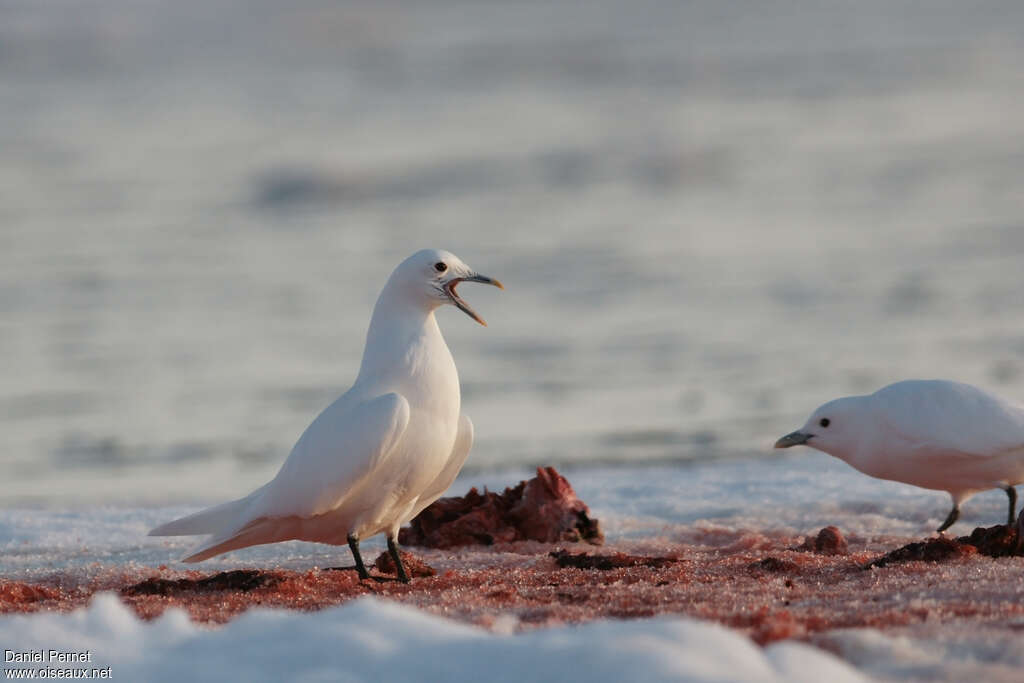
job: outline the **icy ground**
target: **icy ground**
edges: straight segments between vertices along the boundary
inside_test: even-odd
[[[237,678],[260,680],[478,679],[485,668],[489,679],[690,680],[858,680],[840,660],[821,651],[788,642],[759,649],[742,636],[713,625],[682,619],[599,622],[583,626],[542,629],[518,635],[494,634],[417,612],[413,608],[365,600],[313,614],[253,611],[217,630],[194,625],[176,611],[146,625],[110,597],[101,595],[86,612],[0,617],[0,649],[92,649],[120,680],[183,680],[197,673],[210,679]],[[871,538],[925,537],[949,511],[946,495],[869,479],[827,456],[806,452],[700,465],[588,469],[563,472],[604,527],[610,545],[682,541],[716,529],[806,535],[832,523],[849,535]],[[112,565],[184,567],[175,561],[194,543],[188,539],[149,538],[144,533],[157,523],[199,508],[192,505],[172,507],[21,508],[0,512],[0,577],[26,580],[68,570],[87,574]],[[928,625],[884,633],[867,629],[830,632],[814,640],[869,675],[902,679],[957,679],[1012,680],[1024,662],[1024,631]],[[311,544],[293,543],[246,549],[203,564],[203,569],[267,566],[303,568],[349,562],[345,550]],[[997,490],[968,501],[955,534],[1002,521],[1006,496]],[[459,479],[451,490],[459,495],[472,485],[501,489],[531,474],[525,470]],[[370,558],[382,543],[367,543]]]
[[[866,477],[827,455],[806,451],[779,456],[765,455],[763,459],[737,459],[694,465],[565,469],[563,473],[600,521],[609,543],[651,537],[673,539],[710,527],[796,534],[811,533],[830,523],[840,527],[844,533],[865,536],[924,536],[937,527],[949,512],[949,495]],[[0,577],[27,578],[56,570],[87,568],[93,564],[171,564],[197,542],[195,538],[147,538],[147,531],[162,522],[197,510],[214,500],[198,504],[163,507],[96,506],[63,509],[22,507],[0,511]],[[225,569],[256,564],[298,568],[348,561],[347,549],[295,542],[242,550],[202,563],[202,568]],[[1000,523],[1005,519],[1005,494],[997,490],[980,494],[963,506],[961,518],[951,533],[967,533],[976,526]],[[448,493],[460,496],[472,486],[501,490],[533,475],[528,469],[458,478]],[[249,493],[224,482],[224,500]],[[368,554],[384,546],[381,537],[367,542]]]

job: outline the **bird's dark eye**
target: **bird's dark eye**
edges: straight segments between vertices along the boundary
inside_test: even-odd
[[[447,270],[448,266],[443,262],[437,262],[434,266],[435,270],[438,272],[444,272]]]
[[[819,423],[821,427],[826,428],[830,425],[830,419],[828,418],[822,418],[819,422]]]

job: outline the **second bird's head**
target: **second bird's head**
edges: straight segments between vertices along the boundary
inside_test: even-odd
[[[460,297],[455,288],[462,282],[476,282],[495,286],[504,290],[503,285],[496,279],[477,273],[455,255],[445,250],[425,249],[415,253],[400,264],[392,274],[388,282],[387,288],[399,291],[402,296],[410,297],[429,311],[445,304],[454,305],[480,324],[486,326],[486,322]]]
[[[870,426],[865,422],[866,413],[864,397],[852,396],[833,400],[822,405],[808,418],[803,427],[780,438],[774,444],[775,448],[786,448],[798,445],[806,445],[839,458],[845,460],[854,454],[862,440],[870,436]]]

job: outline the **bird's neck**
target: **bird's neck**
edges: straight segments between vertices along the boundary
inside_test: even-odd
[[[442,335],[433,310],[417,302],[382,296],[376,304],[369,328],[357,383],[367,387],[372,383],[374,391],[425,392],[443,390],[454,384],[457,392],[458,380],[453,359]]]

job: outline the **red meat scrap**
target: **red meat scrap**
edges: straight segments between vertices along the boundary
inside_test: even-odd
[[[604,539],[598,520],[591,518],[588,506],[577,497],[569,482],[552,467],[537,468],[537,476],[499,494],[485,490],[481,493],[474,487],[463,497],[441,498],[421,512],[408,526],[400,531],[399,540],[403,545],[439,548],[448,548],[470,545],[489,545],[527,540],[551,543],[560,542],[585,542],[600,546]]]

